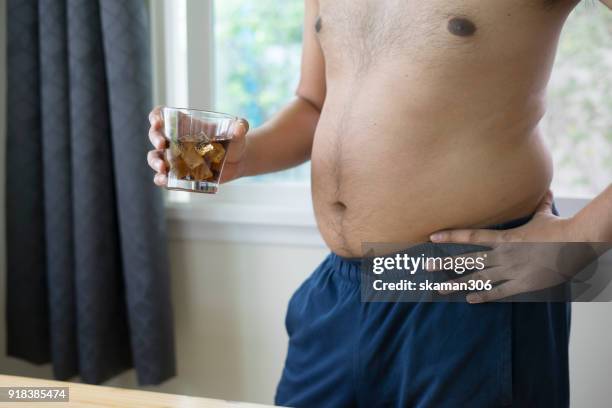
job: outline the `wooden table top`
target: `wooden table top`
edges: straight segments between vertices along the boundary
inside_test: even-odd
[[[0,387],[69,387],[69,402],[0,402],[0,407],[32,408],[53,407],[91,407],[152,408],[172,407],[209,408],[262,408],[266,406],[256,404],[233,402],[204,398],[186,396],[138,390],[117,388],[32,378],[0,375]]]

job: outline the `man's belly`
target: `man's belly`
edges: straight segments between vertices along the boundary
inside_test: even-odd
[[[552,175],[550,158],[536,127],[541,114],[531,106],[516,106],[505,112],[498,110],[508,106],[505,100],[498,109],[494,102],[477,106],[466,104],[466,108],[446,106],[442,99],[436,105],[436,98],[420,97],[417,103],[374,81],[364,81],[358,91],[349,87],[330,87],[314,141],[312,156],[312,185],[314,206],[320,231],[331,250],[343,256],[361,256],[362,242],[413,243],[427,241],[430,234],[440,229],[487,226],[530,214],[548,188]]]

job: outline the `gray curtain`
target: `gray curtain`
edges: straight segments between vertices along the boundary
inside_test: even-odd
[[[52,363],[56,379],[66,379],[78,375],[87,383],[99,383],[131,367],[135,366],[140,384],[158,384],[175,374],[175,361],[168,265],[161,192],[151,183],[152,175],[146,164],[148,112],[151,108],[149,26],[146,0],[8,0],[7,20],[8,66],[6,202],[7,228],[7,353],[34,363]]]

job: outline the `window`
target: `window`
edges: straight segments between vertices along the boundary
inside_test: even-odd
[[[223,112],[231,112],[249,119],[251,126],[255,127],[260,125],[279,110],[293,96],[299,79],[304,5],[304,0],[286,0],[280,3],[276,0],[247,1],[243,0],[214,1],[215,75],[215,108]],[[309,182],[310,166],[306,164],[297,168],[274,174],[246,179],[251,182],[289,181],[294,182]]]
[[[165,0],[166,19],[174,19],[165,23],[166,74],[168,78],[166,100],[172,100],[171,94],[175,95],[175,104],[182,106],[212,107],[220,111],[231,112],[248,118],[254,126],[261,124],[292,96],[298,81],[303,17],[303,0],[286,0],[281,3],[275,0]],[[548,113],[541,123],[555,163],[553,187],[557,196],[592,197],[608,185],[612,174],[612,49],[612,13],[598,2],[583,2],[577,6],[565,26],[550,84]],[[298,168],[275,174],[251,178],[241,183],[266,185],[290,182],[306,187],[309,180],[309,165],[303,165]]]
[[[570,197],[574,196],[591,197],[601,192],[612,180],[612,12],[598,1],[580,3],[567,21],[561,40],[549,88],[548,103],[548,112],[542,123],[547,142],[552,151],[555,168],[555,177],[553,183],[553,190],[557,196]]]

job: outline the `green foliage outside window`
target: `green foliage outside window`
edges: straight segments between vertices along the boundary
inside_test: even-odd
[[[299,79],[304,5],[304,0],[285,0],[281,2],[274,0],[220,0],[215,2],[216,90],[216,102],[218,110],[229,112],[248,118],[253,128],[260,125],[293,97]],[[310,168],[308,164],[274,175],[254,177],[249,181],[309,182]]]
[[[553,184],[553,190],[556,195],[571,196],[592,196],[602,191],[612,180],[612,12],[599,2],[584,2],[579,4],[567,21],[561,40],[548,92],[548,112],[542,123],[548,144],[552,151],[555,164],[555,178]]]

